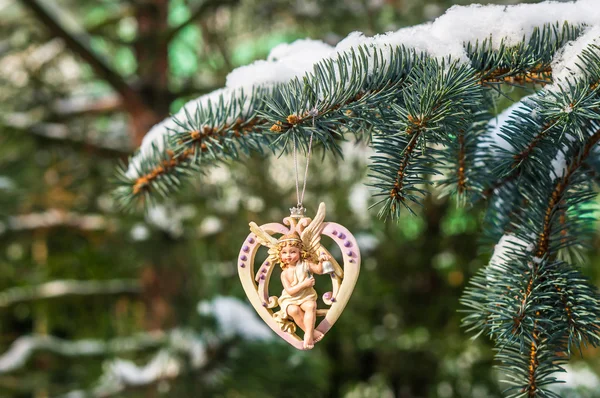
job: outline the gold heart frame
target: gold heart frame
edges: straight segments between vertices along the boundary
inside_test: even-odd
[[[361,260],[359,247],[353,235],[342,225],[331,222],[323,222],[321,228],[320,235],[329,237],[337,244],[341,251],[343,259],[343,269],[339,267],[337,260],[320,244],[319,252],[327,253],[337,272],[331,272],[332,289],[322,295],[323,303],[330,308],[317,309],[317,317],[324,317],[314,328],[325,335],[337,321],[348,302],[351,296],[359,274]],[[255,274],[254,269],[255,256],[261,244],[254,233],[250,233],[243,244],[238,257],[238,274],[247,297],[258,314],[270,328],[282,338],[297,349],[303,350],[303,340],[295,333],[283,331],[273,318],[273,308],[277,307],[277,296],[269,296],[269,282],[275,268],[279,268],[277,263],[271,264],[268,259],[263,262]],[[299,218],[288,217],[283,220],[285,225],[278,223],[271,223],[260,226],[262,230],[271,235],[279,234],[284,235],[295,231],[301,234],[312,219],[305,217]]]

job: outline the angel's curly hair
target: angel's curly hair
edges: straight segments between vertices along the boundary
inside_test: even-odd
[[[312,256],[305,249],[301,239],[298,233],[294,231],[294,232],[287,234],[280,237],[276,245],[276,251],[279,262],[282,269],[286,268],[285,262],[281,261],[281,252],[284,247],[297,247],[300,251],[300,258],[303,260],[310,260]]]

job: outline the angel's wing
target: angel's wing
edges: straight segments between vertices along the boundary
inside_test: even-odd
[[[249,224],[251,232],[255,234],[259,243],[266,246],[270,249],[275,247],[277,243],[277,239],[272,236],[265,231],[261,228],[254,222],[250,222]]]
[[[267,259],[273,263],[277,260],[277,253],[276,249],[277,239],[272,236],[265,231],[261,228],[254,222],[250,222],[249,224],[251,232],[252,232],[256,235],[257,239],[260,244],[268,247],[268,252],[269,258]]]
[[[326,211],[325,205],[322,201],[319,206],[318,210],[314,218],[308,226],[302,231],[301,236],[302,241],[304,247],[306,251],[316,258],[318,258],[318,250],[320,246],[321,233],[323,221],[325,217]]]

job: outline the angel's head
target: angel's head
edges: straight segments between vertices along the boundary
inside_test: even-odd
[[[279,260],[282,268],[285,268],[290,265],[296,264],[300,259],[304,260],[308,258],[308,253],[304,249],[302,241],[297,232],[283,235],[278,241],[276,246],[277,254]]]

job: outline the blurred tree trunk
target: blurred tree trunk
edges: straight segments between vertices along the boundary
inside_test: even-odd
[[[138,36],[134,45],[139,74],[138,81],[132,84],[128,82],[112,68],[109,61],[103,59],[90,48],[90,36],[81,28],[76,31],[66,23],[62,10],[55,10],[37,0],[20,0],[53,36],[63,39],[67,47],[91,66],[95,73],[115,90],[121,96],[123,110],[129,115],[131,140],[135,147],[139,146],[144,136],[152,126],[166,117],[169,112],[169,105],[174,96],[168,90],[168,0],[145,0],[134,4],[138,30]]]
[[[121,99],[115,104],[129,116],[129,134],[133,147],[138,147],[151,127],[168,116],[170,104],[177,95],[169,90],[169,69],[168,48],[170,41],[174,36],[168,24],[169,0],[142,0],[131,3],[132,13],[137,23],[137,35],[132,45],[137,65],[136,78],[131,82],[111,67],[111,60],[104,59],[90,47],[91,37],[83,28],[71,26],[65,18],[65,10],[51,8],[49,4],[36,0],[21,0],[52,36],[61,38],[69,49],[90,65],[98,77],[113,88]],[[182,270],[172,264],[163,264],[159,262],[148,265],[141,275],[145,292],[143,300],[147,303],[146,324],[148,329],[154,330],[174,325],[173,312],[170,303],[178,291]],[[169,278],[158,277],[165,273],[168,268]],[[194,18],[202,17],[199,12]],[[91,109],[96,108],[93,103]]]
[[[168,87],[169,66],[168,57],[168,14],[169,0],[145,0],[137,3],[135,14],[138,30],[138,36],[134,47],[138,68],[137,72],[138,78],[137,91],[148,107],[153,111],[151,116],[146,119],[140,119],[137,114],[131,114],[134,142],[138,145],[151,127],[169,114],[169,106],[172,100],[173,96]]]

